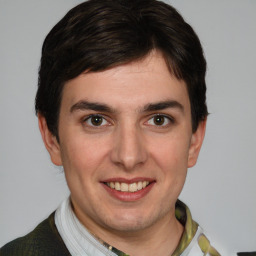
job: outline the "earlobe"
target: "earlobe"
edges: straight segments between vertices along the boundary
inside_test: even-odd
[[[38,114],[38,122],[41,135],[45,146],[50,155],[52,163],[58,166],[61,166],[62,164],[60,149],[59,143],[58,142],[56,138],[49,130],[46,122],[45,117],[40,114]]]
[[[206,120],[200,122],[196,131],[192,134],[190,146],[189,150],[188,161],[188,168],[191,167],[192,167],[196,164],[198,157],[204,138],[206,126]]]

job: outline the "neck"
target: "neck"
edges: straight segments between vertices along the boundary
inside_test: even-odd
[[[176,218],[174,213],[171,215],[169,214],[161,219],[156,223],[149,227],[142,230],[126,232],[113,230],[110,231],[103,228],[99,229],[89,228],[89,230],[94,230],[97,237],[98,237],[105,242],[123,252],[132,256],[138,256],[145,255],[149,256],[158,255],[171,255],[175,250],[181,238],[184,228],[179,222]]]
[[[116,247],[116,248],[120,248],[123,252],[127,253],[133,256],[148,255],[146,256],[155,255],[165,255],[167,256],[172,254],[175,250],[179,242],[183,232],[183,226],[179,222],[175,220],[176,221],[172,223],[171,221],[164,223],[164,222],[159,225],[160,223],[154,227],[149,228],[141,232],[128,237],[124,237]]]

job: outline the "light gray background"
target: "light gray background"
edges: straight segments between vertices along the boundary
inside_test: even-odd
[[[215,245],[223,255],[234,255],[238,251],[256,250],[256,146],[256,100],[256,50],[256,0],[171,0],[170,3],[179,10],[187,21],[194,27],[202,42],[208,63],[207,83],[208,87],[207,97],[210,114],[208,121],[206,137],[197,166],[189,170],[188,178],[180,198],[188,204],[194,217],[207,232]],[[33,107],[41,47],[44,38],[54,24],[72,7],[81,2],[77,0],[22,0],[0,0],[0,162],[0,246],[11,240],[28,232],[51,213],[69,193],[61,170],[52,165],[41,140]]]

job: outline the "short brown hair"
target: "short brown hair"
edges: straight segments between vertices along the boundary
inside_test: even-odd
[[[47,36],[43,44],[41,61],[35,105],[36,113],[40,113],[45,117],[49,129],[58,139],[58,119],[63,87],[67,81],[76,77],[86,70],[96,72],[143,58],[154,49],[161,51],[172,74],[186,82],[191,106],[192,126],[193,132],[197,129],[199,122],[205,119],[207,115],[205,74],[206,70],[206,63],[200,42],[195,32],[191,27],[174,8],[160,1],[152,0],[89,0],[71,9],[53,28]]]

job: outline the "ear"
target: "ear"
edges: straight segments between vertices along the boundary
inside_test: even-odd
[[[58,166],[61,166],[62,164],[60,148],[59,144],[56,138],[49,130],[46,122],[45,117],[38,113],[38,121],[39,127],[44,144],[46,148],[50,155],[52,163]]]
[[[206,128],[206,120],[200,122],[196,131],[192,134],[190,146],[189,150],[188,163],[188,167],[192,167],[196,164],[200,150],[201,147],[203,142]]]

